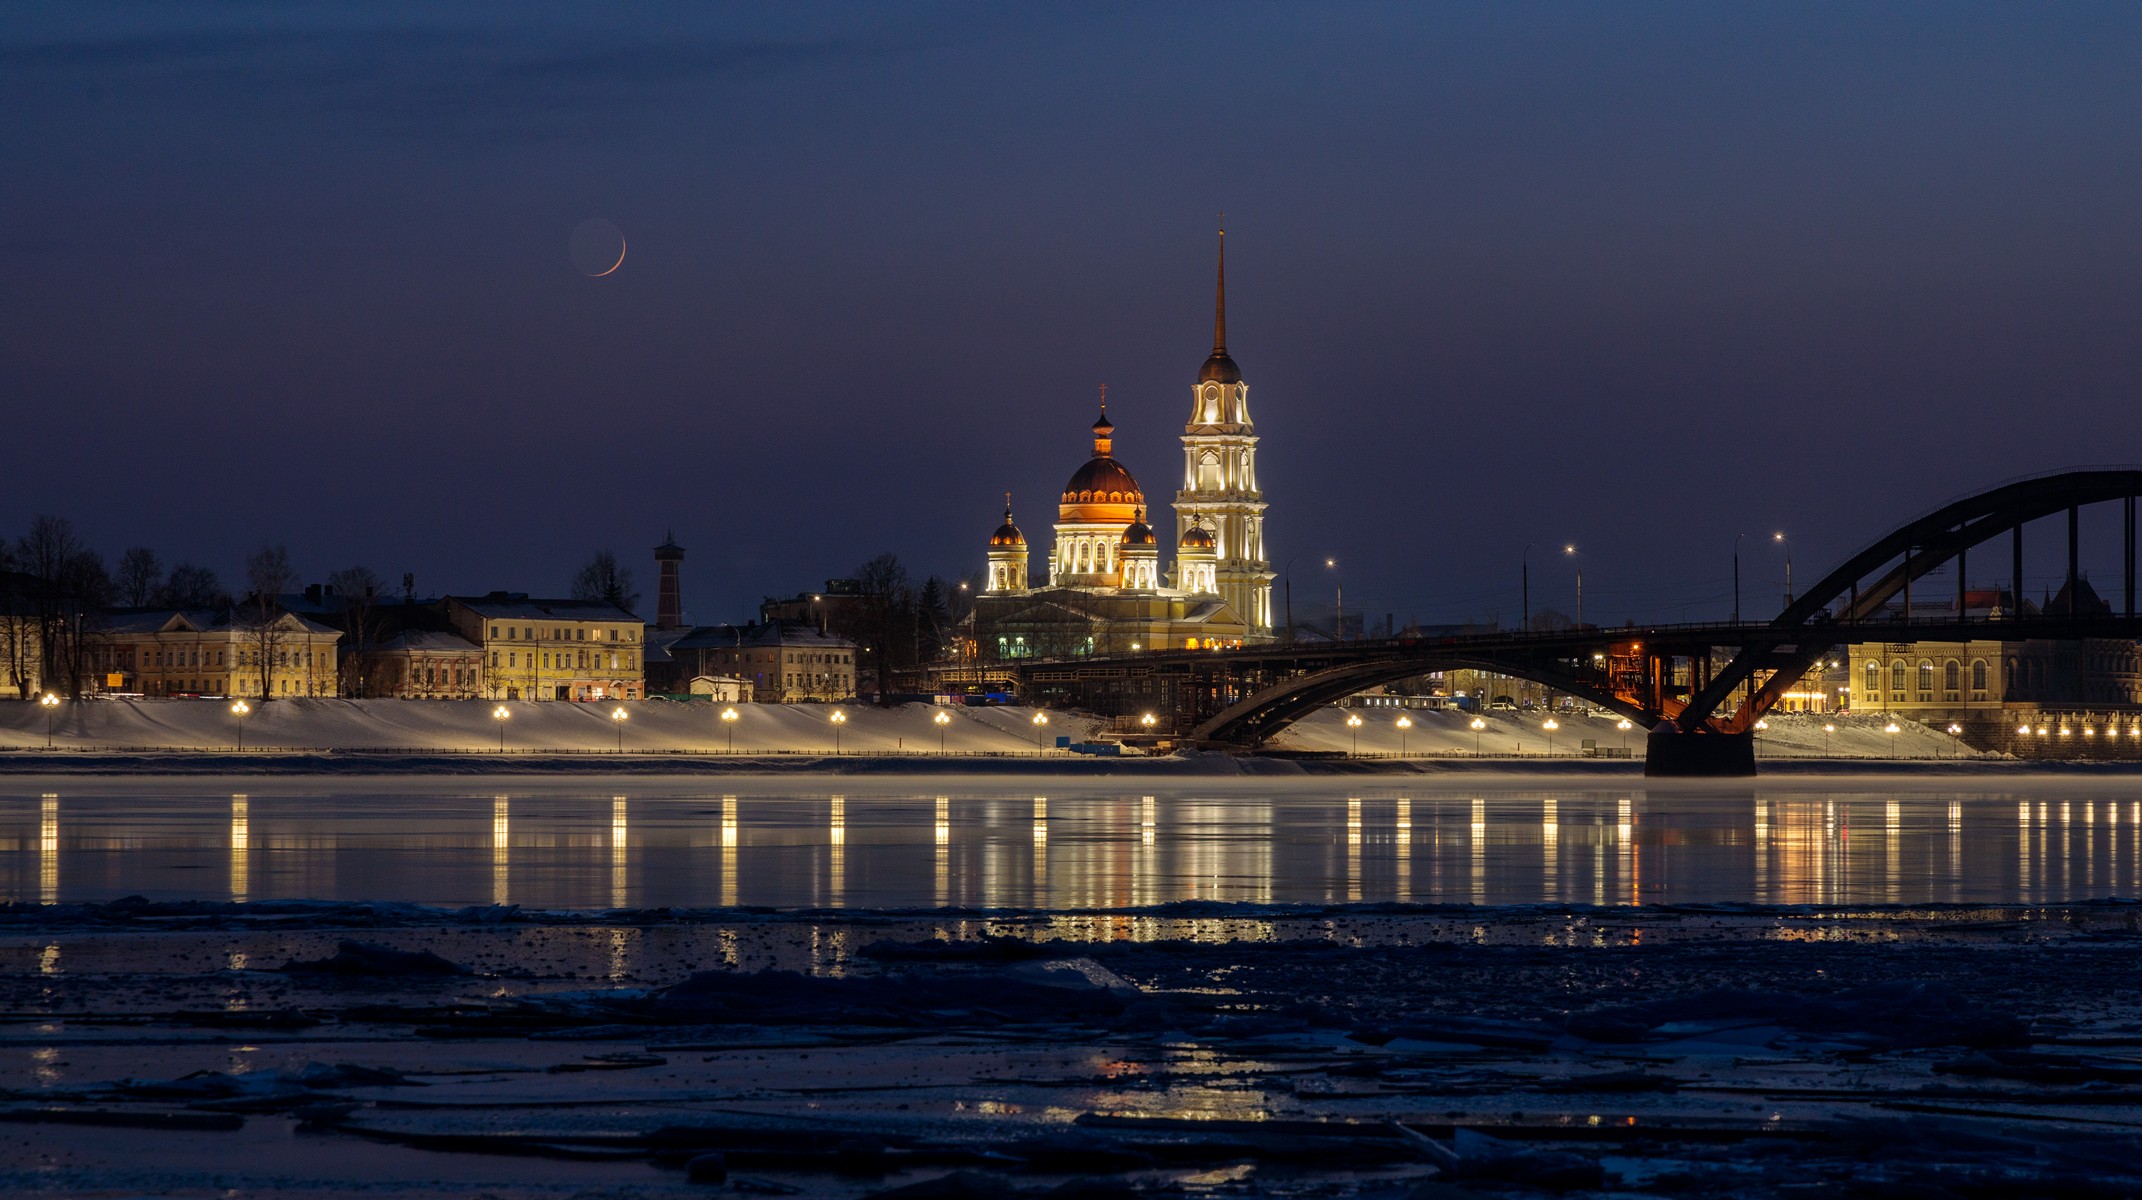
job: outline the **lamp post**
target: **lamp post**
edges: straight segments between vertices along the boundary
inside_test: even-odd
[[[1529,552],[1533,545],[1527,542],[1521,555],[1521,619],[1520,632],[1529,631]]]
[[[60,702],[55,693],[47,692],[39,700],[39,705],[45,710],[47,729],[47,750],[53,749],[53,719],[54,711]]]
[[[1960,724],[1952,722],[1947,728],[1947,732],[1953,737],[1959,737],[1964,732],[1963,728]],[[2108,734],[2116,734],[2116,729],[2112,730],[2108,730]]]
[[[628,718],[628,711],[621,706],[614,709],[611,715],[616,729],[616,749],[618,753],[622,753],[622,732],[625,722]]]
[[[1578,557],[1577,547],[1573,544],[1567,544],[1564,549],[1565,555],[1571,558],[1576,564],[1576,627],[1581,630],[1583,626],[1583,575],[1581,558]]]
[[[1558,722],[1550,716],[1542,723],[1542,728],[1546,735],[1546,756],[1551,758],[1553,753],[1553,734],[1559,727]]]
[[[1740,586],[1740,544],[1745,535],[1741,533],[1736,533],[1733,544],[1732,564],[1733,592],[1732,624],[1738,625],[1741,621]]]
[[[1625,752],[1627,749],[1627,733],[1633,727],[1631,722],[1626,718],[1622,718],[1617,723],[1616,727],[1622,734],[1621,747]]]
[[[1773,533],[1773,541],[1784,551],[1785,579],[1785,604],[1788,608],[1793,603],[1792,571],[1792,563],[1790,546],[1785,534],[1781,531]]]
[[[940,733],[940,755],[946,754],[946,738],[947,728],[952,721],[948,713],[941,709],[933,717],[933,722],[938,726]]]
[[[829,718],[834,730],[836,743],[835,752],[837,756],[841,753],[841,734],[842,726],[848,721],[845,712],[839,709],[834,709]]]
[[[723,722],[727,732],[727,753],[733,754],[734,748],[733,744],[734,724],[739,718],[739,714],[734,707],[725,707],[718,718]]]
[[[1475,717],[1470,723],[1470,728],[1476,733],[1476,758],[1482,756],[1481,743],[1481,735],[1487,724],[1483,718]]]
[[[1885,725],[1884,730],[1885,734],[1891,735],[1891,746],[1890,757],[1894,758],[1896,753],[1895,746],[1894,735],[1900,733],[1900,727],[1895,721],[1890,721]]]
[[[1824,757],[1827,758],[1829,754],[1829,740],[1830,736],[1835,730],[1834,724],[1830,723],[1826,723],[1822,726],[1822,730],[1824,737]]]
[[[1335,601],[1335,618],[1332,638],[1335,643],[1343,640],[1343,578],[1337,574],[1336,559],[1326,558],[1326,567],[1334,573]]]
[[[1363,722],[1358,714],[1349,713],[1345,722],[1352,734],[1352,745],[1351,756],[1358,757],[1358,731]]]
[[[236,719],[234,725],[236,732],[236,749],[241,753],[243,749],[243,718],[250,712],[250,708],[243,699],[239,699],[230,706],[230,710]]]
[[[1046,712],[1036,712],[1032,718],[1032,723],[1035,728],[1037,758],[1043,754],[1043,748],[1042,741],[1045,729],[1048,724],[1048,718]]]
[[[1145,733],[1150,737],[1157,723],[1157,717],[1150,711],[1141,716],[1140,723]]]
[[[506,722],[510,716],[510,710],[502,704],[495,707],[492,716],[499,724],[499,749],[502,753],[505,749],[505,738]]]
[[[1406,753],[1406,733],[1412,727],[1413,723],[1409,716],[1402,714],[1397,718],[1395,723],[1400,732],[1401,746],[1400,757],[1404,757]]]
[[[1760,752],[1760,740],[1762,732],[1766,731],[1769,727],[1766,719],[1758,719],[1752,727],[1754,735],[1754,747],[1756,751]]]

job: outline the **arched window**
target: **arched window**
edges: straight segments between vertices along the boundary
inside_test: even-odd
[[[1879,664],[1871,661],[1865,664],[1864,672],[1865,676],[1865,691],[1870,701],[1879,694],[1881,685]]]
[[[1907,670],[1907,664],[1902,660],[1897,660],[1892,664],[1891,673],[1891,689],[1900,693],[1906,688]]]
[[[1983,659],[1972,662],[1971,673],[1971,688],[1976,691],[1985,691],[1988,686],[1988,665]]]
[[[1927,660],[1921,660],[1917,666],[1917,689],[1921,692],[1932,692],[1934,680],[1933,664]]]
[[[1960,686],[1960,664],[1955,660],[1949,660],[1944,664],[1943,673],[1943,686],[1945,691],[1957,691]]]

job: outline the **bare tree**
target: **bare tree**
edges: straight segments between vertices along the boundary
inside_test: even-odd
[[[246,560],[246,577],[250,592],[239,618],[260,684],[260,695],[263,700],[272,698],[273,671],[280,656],[284,654],[288,631],[281,621],[284,612],[279,598],[295,583],[296,575],[286,548],[280,544],[264,545]]]
[[[630,569],[620,566],[613,551],[601,550],[596,552],[574,577],[571,590],[572,599],[605,602],[628,612],[635,611],[639,598]]]
[[[157,606],[179,609],[228,607],[231,602],[229,595],[212,570],[194,564],[182,563],[173,567],[153,596],[152,603]]]
[[[38,644],[40,686],[49,687],[56,681],[68,678],[72,655],[67,635],[74,622],[70,612],[71,602],[67,590],[74,561],[87,550],[66,519],[42,514],[33,520],[30,530],[16,542],[17,567],[28,576],[29,606]]]
[[[40,657],[30,579],[19,571],[14,545],[0,538],[0,670],[4,670],[8,682],[24,700],[31,698],[40,682],[36,672]]]
[[[882,698],[891,693],[895,674],[916,663],[916,597],[907,572],[896,556],[886,552],[858,567],[854,575],[860,592],[857,604],[848,608],[836,631],[858,646],[858,686],[866,674],[874,680],[876,693]]]
[[[117,602],[127,607],[142,608],[149,606],[156,595],[163,589],[164,570],[160,560],[152,549],[136,546],[126,550],[120,558],[115,581]]]
[[[370,568],[359,565],[332,572],[328,575],[328,583],[340,604],[343,617],[344,641],[339,659],[345,696],[364,697],[371,695],[378,670],[378,646],[383,637],[383,617],[379,610],[383,581]]]

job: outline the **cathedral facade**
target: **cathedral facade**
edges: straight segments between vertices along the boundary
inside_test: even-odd
[[[1248,411],[1247,386],[1226,348],[1223,233],[1216,297],[1214,345],[1194,388],[1192,410],[1183,435],[1184,468],[1169,536],[1155,532],[1142,486],[1114,454],[1114,430],[1105,405],[1091,428],[1091,457],[1071,475],[1060,497],[1043,585],[1034,586],[1027,542],[1007,502],[1003,523],[989,539],[985,591],[975,602],[973,635],[976,652],[985,659],[1114,654],[1143,650],[1220,648],[1272,637],[1271,573],[1261,529],[1266,505],[1255,476],[1257,437]],[[1162,549],[1173,550],[1173,563],[1163,567]]]

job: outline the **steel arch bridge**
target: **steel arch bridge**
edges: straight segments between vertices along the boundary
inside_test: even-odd
[[[1226,651],[1181,651],[1021,664],[1016,668],[1028,696],[1127,714],[1142,708],[1172,714],[1174,727],[1187,741],[1214,747],[1252,748],[1320,707],[1370,687],[1439,670],[1471,668],[1528,679],[1623,714],[1651,731],[1653,773],[1675,773],[1675,749],[1660,742],[1665,734],[1689,756],[1695,773],[1753,773],[1751,727],[1818,662],[1849,643],[1931,640],[2142,639],[2136,608],[2136,501],[2142,494],[2142,468],[2072,470],[2014,481],[1947,504],[1877,539],[1819,580],[1769,622],[1675,624],[1535,632],[1498,631],[1314,645],[1273,644]],[[2066,611],[2025,612],[2019,604],[1974,620],[1964,606],[1965,569],[1976,549],[2006,535],[2011,596],[2021,599],[2024,526],[2066,513]],[[2077,611],[2083,508],[2118,503],[2122,513],[2123,590],[2111,611]],[[1913,584],[1951,563],[1958,565],[1953,600],[1942,613],[1913,605]]]

